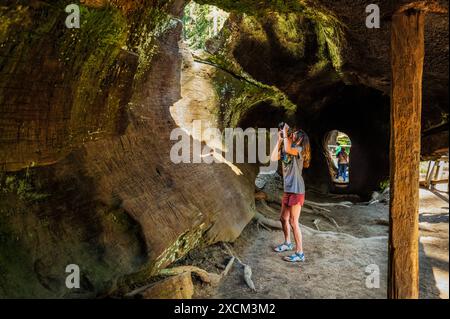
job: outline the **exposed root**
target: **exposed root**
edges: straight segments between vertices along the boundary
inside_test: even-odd
[[[221,273],[221,277],[223,278],[227,275],[229,271],[232,267],[236,258],[233,255],[225,268],[225,270]]]
[[[323,231],[319,231],[299,223],[299,225],[303,233],[307,234],[319,236],[328,236],[330,235],[339,237],[344,238],[356,239],[356,237],[346,233],[339,232]],[[255,219],[260,222],[265,224],[267,226],[276,229],[282,229],[281,221],[274,220],[266,217],[260,213],[257,212],[255,215]],[[371,239],[370,237],[366,239]]]
[[[238,262],[240,264],[244,267],[244,280],[249,288],[253,291],[256,292],[256,288],[252,279],[252,272],[251,267],[246,264],[245,264],[234,254],[229,246],[225,243],[223,243],[224,246],[227,251],[232,257],[233,258],[235,258]]]
[[[277,221],[266,217],[262,214],[258,212],[255,215],[255,219],[261,224],[263,224],[269,227],[277,229],[282,229],[282,226],[281,221]]]
[[[244,264],[244,279],[247,284],[252,291],[256,292],[256,288],[251,278],[252,276],[252,271],[249,265]]]
[[[271,229],[269,227],[262,223],[258,221],[257,222],[258,228],[260,226],[267,230],[267,231],[271,231]]]
[[[320,231],[320,230],[319,226],[318,226],[321,220],[319,219],[317,219],[313,221],[313,223],[318,231]]]
[[[305,206],[308,206],[314,210],[318,210],[330,213],[332,211],[328,209],[320,206],[310,204],[305,202]]]
[[[217,285],[220,281],[222,277],[218,274],[210,273],[200,268],[193,266],[180,266],[178,267],[162,269],[159,273],[159,275],[168,276],[172,276],[181,274],[187,272],[196,274],[202,282],[213,285]]]
[[[258,201],[259,205],[257,206],[258,212],[259,210],[262,214],[275,215],[279,215],[280,213],[280,212],[269,206],[265,200],[262,200]]]
[[[337,229],[340,229],[340,227],[336,221],[335,219],[316,208],[312,209],[305,207],[303,207],[301,212],[308,213],[319,215],[330,221],[330,223],[334,225]],[[266,201],[262,200],[259,201],[260,205],[261,206],[257,207],[257,208],[260,213],[264,215],[277,215],[280,213],[268,205]],[[268,224],[263,221],[259,221],[257,222],[262,225],[266,225]],[[277,228],[270,225],[267,226],[275,228]],[[329,210],[326,211],[330,212]]]
[[[280,212],[269,206],[265,200],[259,200],[260,206],[256,208],[263,214],[274,215],[278,216],[279,214],[280,216]],[[311,209],[306,207],[302,207],[302,212],[309,213],[313,213],[315,212]]]
[[[217,286],[222,278],[226,275],[234,262],[234,258],[232,258],[225,269],[221,275],[210,273],[200,268],[193,266],[182,266],[170,268],[163,269],[159,271],[157,275],[162,276],[178,276],[188,272],[191,275],[193,272],[203,282],[215,286]],[[143,292],[159,283],[156,282],[136,289],[126,294],[125,293],[125,297],[133,297]]]
[[[315,211],[312,213],[317,214],[325,218],[331,222],[339,231],[340,227],[334,218],[333,218],[322,212],[318,211]]]
[[[309,205],[309,206],[328,207],[337,207],[352,208],[350,207],[354,204],[352,202],[346,201],[335,203],[319,203],[306,200],[305,199],[305,204]]]

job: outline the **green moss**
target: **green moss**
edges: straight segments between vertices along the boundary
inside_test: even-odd
[[[108,291],[114,279],[139,269],[146,262],[146,252],[143,248],[140,226],[122,209],[120,203],[111,208],[97,201],[88,180],[84,180],[79,171],[71,179],[66,175],[63,180],[53,179],[54,173],[41,169],[31,170],[14,174],[6,174],[1,178],[0,202],[0,297],[19,298],[60,298],[95,297],[97,293]],[[77,264],[81,271],[81,290],[68,290],[64,283],[66,277],[65,268],[69,264]],[[46,194],[51,193],[46,199],[37,201],[29,196],[29,186],[25,186],[26,192],[24,197],[20,188],[23,182],[32,186],[33,191]]]
[[[15,28],[20,26],[25,27],[30,26],[31,22],[29,11],[29,8],[25,6],[16,6],[14,7],[0,6],[0,42],[3,46],[8,34],[12,28]]]
[[[50,197],[50,194],[42,192],[40,185],[35,183],[32,175],[24,172],[20,172],[18,173],[12,173],[4,174],[0,181],[0,190],[5,194],[12,194],[16,195],[19,199],[30,202],[37,202],[42,201]]]
[[[243,33],[246,33],[253,41],[261,43],[264,43],[268,41],[268,37],[264,29],[257,16],[249,15],[243,15],[242,17],[241,30],[239,30]]]
[[[327,26],[320,23],[316,25],[316,33],[318,41],[320,48],[321,56],[322,60],[329,58],[331,60],[332,64],[336,71],[340,72],[342,65],[341,49],[343,45],[342,41],[344,41],[341,33],[336,29],[331,26]],[[325,56],[327,52],[328,57]]]
[[[200,58],[196,58],[197,61],[207,63],[217,67],[218,69],[213,79],[213,83],[219,100],[219,105],[217,117],[222,127],[221,128],[238,126],[245,113],[258,104],[265,103],[284,109],[287,117],[291,117],[295,114],[297,107],[285,94],[276,87],[265,84],[258,81],[244,71],[240,64],[230,54],[231,49],[225,46],[213,55],[208,54],[204,57]],[[243,33],[246,29],[256,41],[262,42],[267,41],[267,36],[258,20],[252,16],[248,16],[242,19]],[[232,34],[228,33],[226,28],[223,28],[221,37],[226,42],[232,42]],[[298,35],[291,33],[290,41]],[[281,32],[282,27],[279,27],[279,32]]]
[[[323,58],[330,59],[335,70],[339,72],[342,66],[342,49],[345,45],[345,37],[344,35],[345,25],[330,12],[315,2],[300,0],[271,0],[256,2],[252,0],[232,1],[234,0],[198,0],[197,3],[204,4],[214,4],[223,9],[229,11],[244,13],[248,16],[263,17],[277,13],[279,18],[275,25],[275,29],[286,48],[295,54],[302,34],[298,32],[298,26],[295,22],[298,17],[304,17],[313,21],[316,26],[316,32],[319,44],[325,49]],[[255,27],[253,31],[256,35],[261,34],[261,40],[263,40],[263,34],[258,33]]]
[[[110,5],[94,9],[80,4],[81,24],[80,29],[67,29],[64,24],[67,14],[65,10],[68,0],[56,1],[42,1],[33,6],[16,4],[8,6],[0,6],[0,65],[2,65],[2,75],[0,79],[0,104],[4,103],[7,96],[11,95],[8,91],[9,84],[17,80],[17,76],[29,73],[31,68],[41,68],[49,73],[48,84],[55,85],[54,96],[60,97],[61,106],[57,115],[64,123],[58,126],[59,133],[57,142],[54,148],[57,157],[64,157],[73,146],[109,135],[116,134],[124,111],[127,106],[127,94],[119,83],[122,76],[138,79],[148,70],[157,47],[155,39],[178,23],[165,12],[164,6],[168,1],[154,1],[136,6],[134,10],[125,13],[121,8]],[[126,55],[138,57],[136,73],[132,59]],[[44,61],[43,66],[37,65],[38,61]],[[39,81],[38,86],[46,84]],[[15,102],[8,99],[9,104]]]
[[[175,27],[178,22],[174,19],[160,6],[152,6],[148,5],[139,11],[134,13],[129,18],[130,27],[128,32],[127,49],[137,54],[139,58],[139,64],[135,79],[140,79],[146,72],[151,65],[151,61],[157,49],[157,44],[156,39],[166,32],[168,30]]]
[[[219,112],[218,117],[223,128],[228,127],[234,127],[238,126],[240,120],[246,112],[261,103],[266,103],[276,107],[283,108],[287,113],[287,117],[291,116],[295,113],[297,106],[291,102],[287,96],[277,88],[273,86],[266,85],[255,80],[237,67],[235,63],[229,62],[224,56],[211,56],[208,60],[227,72],[216,72],[213,82],[219,99]]]
[[[224,128],[238,126],[240,119],[251,109],[258,104],[266,103],[286,110],[285,117],[293,118],[297,108],[279,89],[256,81],[244,71],[234,57],[235,48],[241,37],[261,48],[271,48],[274,44],[282,50],[284,54],[299,61],[299,69],[304,68],[305,79],[319,78],[326,74],[331,74],[339,78],[342,65],[341,51],[344,45],[343,26],[335,17],[325,10],[304,1],[266,1],[262,3],[257,3],[253,1],[204,1],[200,0],[199,3],[213,3],[226,10],[233,11],[232,20],[239,25],[239,32],[226,29],[231,26],[226,24],[215,44],[218,48],[213,55],[206,58],[208,62],[228,72],[224,73],[218,72],[214,80],[215,85],[220,101],[220,105],[218,117]]]
[[[119,108],[119,99],[109,94],[106,111],[101,119],[90,116],[90,112],[98,102],[96,98],[109,83],[112,70],[116,64],[121,48],[125,45],[127,38],[127,22],[120,11],[112,7],[101,9],[91,9],[81,6],[81,28],[68,30],[60,47],[60,58],[67,68],[77,72],[77,81],[73,105],[71,111],[71,121],[70,130],[75,142],[77,142],[78,132],[101,133],[101,131],[109,131],[112,127]],[[85,139],[91,136],[82,134]]]
[[[138,272],[125,276],[119,280],[112,294],[115,295],[121,295],[132,290],[145,285],[154,280],[155,277],[158,276],[161,270],[183,257],[190,251],[201,243],[203,236],[206,231],[206,224],[203,223],[182,234],[153,261],[146,265]]]

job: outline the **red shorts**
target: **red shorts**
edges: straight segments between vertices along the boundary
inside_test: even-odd
[[[304,204],[305,198],[305,194],[285,193],[284,192],[282,199],[282,203],[286,206],[290,206],[288,207],[294,206],[298,204],[300,204],[300,206],[303,206]]]

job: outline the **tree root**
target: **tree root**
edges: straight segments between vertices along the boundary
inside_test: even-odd
[[[258,211],[255,215],[255,219],[260,223],[272,228],[277,229],[283,229],[282,226],[281,221],[279,221],[273,220],[264,216],[264,215],[259,212]]]
[[[335,203],[319,203],[307,200],[305,200],[305,204],[310,205],[308,206],[325,207],[337,207],[352,208],[350,207],[354,204],[352,202],[346,201]]]
[[[225,270],[221,273],[221,277],[223,278],[227,275],[229,271],[232,267],[236,258],[233,255],[225,268]]]
[[[314,209],[303,207],[301,212],[308,213],[319,215],[330,221],[331,224],[335,226],[339,231],[340,227],[334,218],[331,217],[326,214],[318,209],[312,208]],[[267,204],[265,200],[260,200],[260,205],[261,205],[258,210],[261,214],[278,215],[279,213],[274,209]],[[267,224],[263,221],[259,221],[262,225]],[[271,227],[273,226],[267,225]]]
[[[178,267],[162,269],[159,273],[159,275],[166,276],[172,276],[187,272],[196,274],[202,282],[213,285],[217,285],[220,281],[222,277],[218,274],[210,273],[200,268],[193,266],[180,266]]]
[[[277,216],[281,213],[280,212],[269,206],[265,200],[260,200],[258,201],[257,210],[259,211],[263,214],[273,215]]]
[[[215,286],[219,284],[223,277],[225,277],[231,268],[234,262],[234,258],[231,258],[224,270],[220,275],[218,274],[210,273],[205,270],[198,267],[192,266],[181,266],[170,268],[166,268],[159,271],[157,275],[160,276],[177,276],[186,273],[192,274],[193,272],[203,282],[210,285]],[[126,294],[125,297],[132,297],[136,295],[141,293],[150,288],[157,283],[153,283],[148,285],[138,288]]]
[[[314,210],[323,211],[329,213],[331,213],[331,210],[320,206],[318,206],[308,203],[305,202],[305,206],[307,206]]]
[[[325,218],[331,222],[339,231],[340,227],[334,218],[333,218],[322,212],[318,211],[314,211],[313,213],[321,216]]]
[[[317,236],[330,236],[330,235],[339,237],[340,238],[345,238],[354,240],[359,238],[357,238],[352,235],[343,232],[321,231],[314,229],[299,223],[300,228],[301,227],[302,232],[304,235]],[[274,220],[266,217],[260,213],[256,212],[255,219],[260,222],[265,224],[267,226],[276,229],[282,229],[282,226],[280,221]],[[370,238],[365,238],[368,239],[372,239]]]
[[[320,230],[319,226],[318,226],[321,220],[319,219],[315,219],[313,222],[313,223],[318,231],[320,231]]]
[[[229,254],[238,261],[238,263],[242,265],[244,268],[244,280],[249,288],[253,291],[256,292],[256,288],[252,279],[252,271],[251,267],[246,264],[245,264],[234,254],[229,246],[225,243],[223,243],[223,245]]]
[[[257,220],[258,229],[259,231],[259,226],[260,226],[267,230],[267,231],[271,231],[271,229],[269,227],[262,223],[258,221]]]

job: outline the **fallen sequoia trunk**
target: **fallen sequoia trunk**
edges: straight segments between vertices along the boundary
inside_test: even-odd
[[[36,161],[26,172],[10,173],[6,176],[7,192],[0,194],[2,205],[0,233],[7,238],[19,238],[2,243],[0,255],[2,265],[0,297],[91,297],[110,291],[125,293],[172,263],[197,245],[235,240],[253,216],[255,167],[242,165],[177,164],[170,160],[170,151],[174,142],[170,140],[171,130],[190,124],[195,118],[215,124],[218,106],[216,92],[211,82],[216,70],[210,66],[198,66],[201,72],[189,71],[193,64],[179,46],[181,27],[178,23],[169,23],[158,40],[154,39],[155,53],[148,67],[137,65],[136,56],[122,50],[110,66],[100,65],[94,71],[110,73],[109,83],[103,82],[103,97],[92,95],[100,114],[80,114],[68,99],[72,83],[67,82],[68,89],[52,91],[50,81],[60,85],[61,68],[58,48],[45,40],[36,45],[35,56],[24,56],[24,64],[36,68],[36,76],[43,74],[47,77],[46,83],[36,78],[36,83],[49,84],[39,92],[49,91],[53,94],[35,93],[36,107],[34,113],[22,112],[22,101],[11,100],[11,107],[16,113],[15,117],[27,119],[34,116],[37,124],[45,115],[40,103],[51,105],[56,113],[67,107],[67,112],[80,117],[80,125],[103,115],[118,121],[111,126],[123,128],[110,132],[92,132],[86,126],[86,138],[62,149],[74,122],[58,122],[60,118],[55,116],[41,127],[52,144],[36,139],[33,144],[19,139],[18,143],[28,143],[26,147],[10,147],[10,143],[2,145],[1,158],[14,170]],[[67,275],[64,270],[68,264],[78,264],[82,276],[81,291],[69,291],[63,284]],[[89,58],[96,59],[96,46],[89,46],[85,52],[79,52],[79,65],[70,65],[74,74],[97,66],[84,64]],[[71,36],[69,31],[58,32],[60,14],[46,26],[62,41]],[[35,19],[33,26],[45,23],[38,16],[48,8],[39,6],[26,12],[23,19]],[[108,23],[109,11],[98,12],[93,10],[87,23]],[[109,8],[121,27],[126,28],[127,23],[117,10]],[[113,101],[119,101],[118,113],[103,114],[102,106],[113,111]],[[10,34],[21,41],[23,35],[20,29],[10,29]],[[200,82],[205,99],[194,96]],[[21,85],[22,95],[25,100],[30,94],[26,85]],[[97,87],[94,76],[83,90]],[[176,1],[172,13],[179,14],[181,1]],[[1,61],[8,67],[15,62],[7,58]],[[115,50],[99,42],[98,49]],[[24,76],[26,70],[17,70],[17,77]],[[13,89],[1,89],[2,97]],[[33,150],[41,149],[42,158]],[[12,14],[22,14],[11,7]],[[15,50],[10,45],[1,50]],[[87,111],[91,111],[89,104],[83,104]],[[1,121],[15,121],[6,117]],[[8,56],[20,55],[13,51]],[[36,167],[43,164],[51,166]]]

